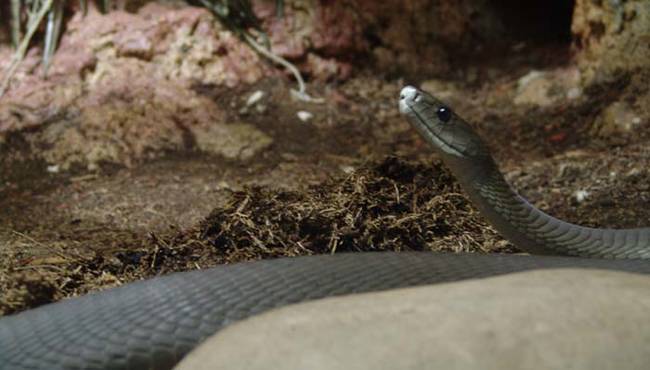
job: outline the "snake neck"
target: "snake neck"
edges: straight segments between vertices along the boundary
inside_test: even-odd
[[[479,166],[467,162],[455,161],[450,166],[466,192],[482,214],[495,229],[521,250],[534,254],[566,255],[587,257],[631,259],[650,258],[650,228],[643,228],[619,230],[590,228],[569,223],[551,216],[540,210],[516,193],[506,181],[492,158],[487,156]]]

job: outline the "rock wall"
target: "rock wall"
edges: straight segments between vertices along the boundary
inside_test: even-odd
[[[38,49],[33,48],[19,68],[12,85],[0,103],[0,150],[9,134],[16,132],[32,132],[24,138],[28,146],[40,158],[60,169],[67,169],[74,165],[80,165],[92,170],[102,162],[117,163],[129,166],[167,151],[188,149],[187,137],[200,137],[202,141],[195,144],[202,148],[203,141],[227,140],[231,137],[251,137],[268,145],[268,140],[246,126],[230,125],[214,126],[225,122],[225,108],[215,105],[210,98],[197,93],[194,85],[218,85],[228,87],[251,83],[274,72],[247,46],[232,33],[219,25],[205,9],[188,7],[177,8],[150,3],[135,14],[119,11],[104,15],[92,11],[84,18],[78,13],[69,23],[46,80],[40,74]],[[4,71],[11,60],[11,50],[0,47],[0,71]],[[224,149],[228,145],[211,145],[226,157],[240,149]]]
[[[255,12],[263,21],[263,27],[270,33],[274,51],[303,65],[303,70],[321,78],[346,77],[352,66],[362,69],[370,67],[384,73],[417,76],[441,75],[446,73],[468,55],[479,53],[491,46],[506,44],[520,36],[507,28],[508,6],[495,6],[485,0],[392,0],[380,2],[369,0],[328,1],[306,0],[285,1],[285,14],[282,19],[275,16],[275,0],[253,0]],[[330,74],[313,73],[322,62],[339,66],[329,68]]]
[[[277,17],[276,0],[251,0],[253,11],[261,21],[262,28],[268,32],[274,52],[296,63],[304,73],[318,80],[347,79],[354,68],[361,69],[370,68],[391,75],[440,76],[471,63],[474,56],[492,53],[498,55],[506,53],[513,43],[546,41],[558,34],[567,34],[573,1],[531,1],[523,5],[513,0],[490,1],[486,0],[391,0],[380,2],[369,0],[326,1],[322,0],[285,0],[283,17]],[[574,29],[585,42],[591,42],[591,34],[580,24],[592,24],[575,20]],[[128,11],[137,13],[147,0],[128,0],[122,6]],[[577,3],[579,16],[590,13],[594,7],[586,0]],[[176,0],[159,0],[154,2],[184,7]]]
[[[8,133],[25,131],[46,124],[50,127],[34,136],[33,149],[47,148],[40,152],[48,162],[61,164],[64,168],[76,163],[92,166],[103,161],[132,164],[154,152],[184,148],[183,136],[175,121],[188,122],[190,131],[203,132],[213,122],[223,120],[224,113],[190,88],[193,83],[230,87],[253,83],[282,69],[274,69],[235,35],[215,22],[207,10],[171,1],[150,2],[136,10],[135,1],[125,4],[127,11],[114,11],[104,16],[92,10],[84,19],[79,13],[70,18],[46,81],[40,74],[40,47],[33,47],[19,69],[12,86],[0,105],[0,146]],[[647,68],[650,58],[650,0],[613,1],[576,0],[571,24],[571,1],[531,1],[523,5],[513,0],[390,0],[382,2],[367,0],[286,0],[282,17],[277,16],[275,0],[252,0],[253,10],[269,36],[273,51],[295,63],[312,80],[330,81],[348,79],[355,69],[420,81],[430,77],[453,80],[457,71],[484,66],[483,56],[491,53],[505,62],[513,59],[513,49],[523,45],[518,54],[534,59],[532,52],[545,53],[544,44],[556,42],[561,44],[548,55],[571,47],[581,72],[583,85],[610,79],[624,73]],[[10,63],[11,49],[0,44],[0,76]],[[119,133],[118,144],[104,138],[99,132],[111,126]],[[648,93],[640,92],[639,106],[644,106]],[[563,38],[570,26],[573,38]],[[6,4],[1,17],[6,17]]]
[[[612,0],[608,1],[596,0],[577,0],[573,18],[572,29],[574,36],[574,46],[576,57],[586,82],[595,82],[608,79],[615,73],[633,71],[640,68],[647,69],[650,65],[650,1],[644,0],[630,0],[626,1]]]

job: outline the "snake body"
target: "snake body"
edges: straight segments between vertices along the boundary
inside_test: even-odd
[[[491,276],[537,268],[568,267],[602,268],[650,274],[650,264],[640,260],[616,261],[562,257],[547,257],[502,255],[444,254],[420,252],[416,253],[367,253],[289,258],[237,264],[205,270],[173,274],[41,307],[0,320],[0,367],[6,369],[169,369],[201,341],[228,324],[276,307],[324,297],[430,284]]]
[[[169,369],[202,340],[231,323],[276,307],[331,296],[368,292],[485,277],[538,268],[582,267],[607,269],[650,274],[650,262],[640,259],[649,257],[648,229],[620,230],[589,229],[563,222],[541,212],[517,195],[503,179],[484,144],[465,122],[428,94],[411,87],[402,89],[399,108],[441,154],[444,161],[451,167],[474,202],[489,221],[521,249],[534,253],[621,258],[616,260],[572,257],[422,253],[368,253],[302,257],[244,263],[198,271],[177,273],[44,306],[0,319],[0,369]]]
[[[459,181],[467,194],[483,215],[501,234],[522,250],[535,254],[567,255],[602,258],[633,259],[650,259],[650,228],[622,229],[609,229],[589,228],[569,223],[550,216],[532,205],[514,191],[504,179],[486,145],[468,123],[431,95],[408,85],[400,93],[400,110],[434,148]]]

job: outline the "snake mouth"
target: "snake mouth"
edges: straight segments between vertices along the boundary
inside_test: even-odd
[[[406,115],[410,123],[416,127],[425,137],[430,139],[430,141],[436,145],[433,145],[448,154],[460,157],[464,157],[467,155],[463,151],[455,147],[432,129],[432,124],[421,115],[413,104],[411,104],[405,99],[400,99],[400,112],[405,115]],[[425,103],[418,103],[421,105]]]

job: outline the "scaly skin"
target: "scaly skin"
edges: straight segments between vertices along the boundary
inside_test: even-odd
[[[540,268],[596,268],[650,274],[650,262],[641,260],[608,260],[565,257],[434,253],[354,253],[278,259],[228,265],[197,271],[177,273],[48,305],[0,319],[0,369],[42,369],[46,370],[65,369],[170,369],[204,339],[232,323],[274,308],[321,298],[485,277]]]
[[[485,277],[539,268],[596,268],[650,274],[650,260],[611,260],[565,257],[423,253],[360,253],[280,259],[237,264],[198,271],[178,273],[48,305],[0,319],[0,369],[169,369],[204,339],[232,323],[274,308],[321,298]],[[648,229],[614,231],[584,228],[565,223],[541,212],[514,193],[502,177],[484,144],[467,124],[454,115],[450,115],[448,122],[436,122],[436,111],[441,105],[428,95],[416,102],[415,89],[408,88],[402,93],[401,109],[421,132],[441,153],[481,211],[496,227],[521,248],[531,252],[581,255],[593,257],[648,257]]]
[[[505,237],[522,250],[530,253],[602,258],[627,259],[650,259],[650,228],[622,229],[618,230],[590,228],[569,223],[553,217],[536,208],[515,192],[504,179],[493,159],[487,146],[466,122],[442,103],[426,92],[407,86],[402,91],[400,97],[400,110],[420,133],[428,143],[432,145],[455,175],[470,198],[488,221]]]

